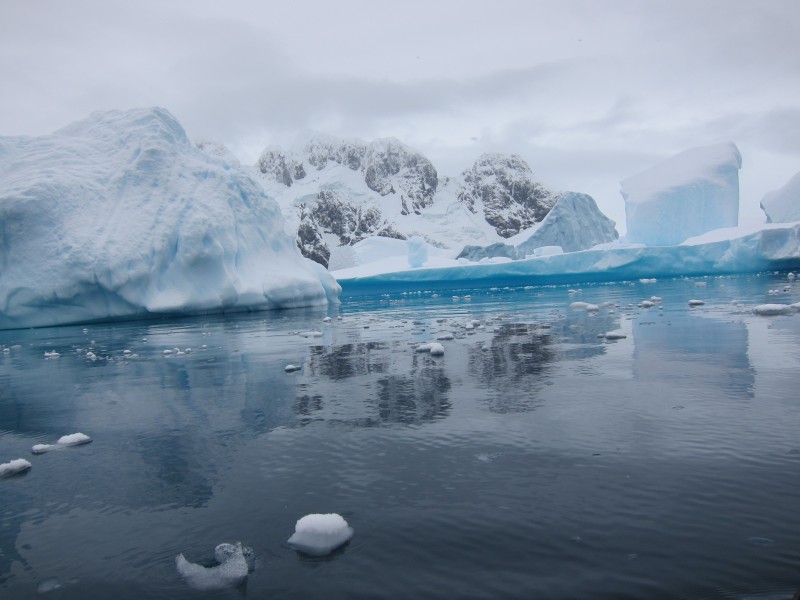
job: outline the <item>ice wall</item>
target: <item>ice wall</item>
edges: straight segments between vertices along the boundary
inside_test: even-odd
[[[687,150],[621,182],[621,193],[625,201],[627,230],[626,241],[655,246],[676,245],[687,239],[717,229],[738,226],[739,196],[738,172],[741,167],[741,156],[734,143],[723,143]]]

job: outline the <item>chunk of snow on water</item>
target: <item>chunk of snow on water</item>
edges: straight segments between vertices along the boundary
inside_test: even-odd
[[[793,314],[796,310],[792,305],[780,304],[762,304],[753,308],[753,313],[762,316],[772,316]]]
[[[326,555],[347,542],[353,537],[353,531],[344,518],[337,514],[332,513],[328,514],[308,514],[297,521],[294,534],[288,540],[289,546],[299,552],[313,556],[321,556]]]
[[[601,309],[598,305],[589,303],[591,304],[586,304],[586,310],[589,312],[597,312]]]
[[[439,356],[444,355],[444,348],[442,344],[435,342],[430,344],[429,352],[433,356]]]
[[[328,323],[332,322],[331,321],[331,317],[327,316],[323,318],[323,322]]]
[[[55,359],[60,357],[60,353],[57,352],[53,350],[54,351],[45,351],[44,354],[45,359]]]
[[[658,282],[656,278],[641,278],[643,279],[639,279],[640,283],[647,284],[654,283]]]
[[[55,444],[37,444],[32,447],[32,454],[42,454],[49,451],[57,448],[58,446]]]
[[[451,333],[448,333],[440,335],[435,338],[439,341],[445,341],[454,340],[454,335]]]
[[[284,367],[284,369],[287,373],[290,372],[294,372],[302,369],[302,367],[298,365],[290,364],[289,364]]]
[[[9,462],[0,464],[0,478],[8,477],[14,475],[23,473],[29,470],[32,466],[30,462],[24,459],[20,458],[9,461]]]
[[[642,308],[650,308],[654,306],[655,305],[654,302],[647,300],[645,300],[641,302],[640,305]]]
[[[37,587],[37,594],[44,594],[53,591],[62,587],[62,586],[58,579],[54,578],[48,578],[39,583]]]
[[[702,300],[694,299],[688,301],[688,303],[690,307],[697,306],[701,306],[705,304],[706,303]]]
[[[71,434],[63,436],[57,440],[57,444],[69,446],[80,445],[89,443],[93,440],[89,436],[79,432],[77,433]]]
[[[87,351],[86,356],[86,358],[92,361],[96,361],[97,360],[97,356],[92,352],[91,351]]]
[[[217,546],[214,551],[215,560],[221,564],[236,557],[239,547],[247,563],[249,572],[253,572],[255,569],[255,555],[252,548],[239,544],[222,543]]]
[[[324,334],[320,331],[313,330],[315,331],[303,331],[299,332],[299,335],[306,338],[313,337],[320,337]]]
[[[209,567],[190,562],[180,553],[176,558],[176,567],[179,573],[191,588],[202,591],[223,589],[237,586],[245,580],[248,574],[248,564],[243,552],[241,543],[237,543],[232,552],[224,552],[219,555],[226,560],[215,566]]]
[[[589,305],[589,303],[580,301],[577,301],[570,304],[569,308],[573,310],[585,310]]]

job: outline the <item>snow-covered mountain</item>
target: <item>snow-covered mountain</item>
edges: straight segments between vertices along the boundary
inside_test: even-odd
[[[287,221],[288,232],[294,235],[304,255],[332,269],[348,267],[349,247],[371,236],[405,239],[419,235],[432,246],[449,250],[456,254],[467,244],[490,244],[500,242],[541,222],[556,202],[558,195],[536,180],[528,164],[517,155],[485,154],[458,177],[442,177],[429,159],[394,138],[380,139],[369,142],[315,134],[290,150],[273,147],[264,150],[254,168],[269,195],[277,200]]]

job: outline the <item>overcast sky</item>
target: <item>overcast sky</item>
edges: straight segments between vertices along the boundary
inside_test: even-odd
[[[0,135],[44,135],[100,109],[162,106],[174,113],[192,138],[222,141],[249,165],[266,145],[290,143],[302,131],[310,129],[367,140],[393,135],[428,156],[442,175],[457,175],[484,151],[516,152],[528,161],[537,177],[554,189],[582,191],[593,195],[603,210],[625,230],[624,206],[619,193],[619,181],[683,149],[724,141],[735,141],[742,154],[741,219],[764,220],[758,205],[763,194],[782,186],[800,167],[800,0],[571,0],[535,1],[339,0],[285,1],[139,0],[132,2],[69,0],[4,0],[0,8]]]

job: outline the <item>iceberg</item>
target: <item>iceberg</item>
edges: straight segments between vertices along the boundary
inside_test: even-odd
[[[619,238],[614,221],[605,216],[599,209],[594,199],[590,195],[568,191],[559,196],[554,206],[541,222],[523,231],[509,239],[507,243],[497,243],[484,247],[467,245],[457,257],[477,262],[485,258],[505,257],[517,260],[531,255],[538,256],[549,254],[577,251],[587,249],[600,244],[613,242]]]
[[[32,466],[29,461],[19,458],[21,459],[15,459],[5,463],[0,464],[0,478],[3,478],[27,472]]]
[[[626,241],[633,243],[641,243],[652,246],[669,246],[678,244],[689,238],[718,229],[738,226],[739,198],[738,172],[741,167],[741,154],[734,143],[723,143],[687,150],[621,182],[621,193],[625,202],[627,230]]]
[[[255,178],[205,143],[201,149],[192,144],[176,119],[163,108],[100,112],[44,137],[0,137],[0,329],[43,326],[150,316],[298,307],[336,302],[340,287],[321,266],[302,257],[293,239],[284,232],[284,222],[278,205],[267,196]]]
[[[752,232],[744,228],[718,230],[674,246],[651,247],[619,243],[602,245],[592,249],[569,253],[548,255],[500,263],[467,263],[456,260],[437,260],[435,266],[411,270],[399,260],[366,263],[360,266],[333,272],[345,293],[370,293],[380,289],[439,288],[468,283],[476,287],[509,284],[553,284],[651,279],[661,277],[677,277],[698,275],[747,273],[768,270],[790,270],[800,268],[800,222],[785,224],[768,224]]]
[[[800,221],[800,172],[795,175],[781,188],[765,195],[760,204],[767,216],[768,222],[778,223],[779,222],[789,222]]]

